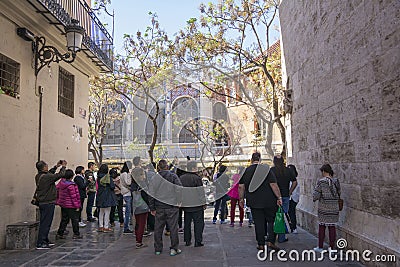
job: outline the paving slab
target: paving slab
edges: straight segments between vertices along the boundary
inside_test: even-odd
[[[44,251],[31,250],[15,251],[0,251],[0,266],[12,267],[17,266],[29,267],[44,266],[78,266],[93,267],[124,266],[151,267],[155,266],[168,267],[180,267],[184,266],[197,267],[219,267],[238,266],[242,267],[265,266],[275,267],[296,266],[312,267],[322,266],[327,267],[348,266],[357,267],[362,265],[356,262],[332,262],[327,257],[321,262],[297,262],[289,261],[283,262],[274,257],[273,260],[260,261],[257,256],[254,228],[249,228],[246,223],[240,228],[238,224],[231,228],[228,224],[211,224],[212,209],[206,209],[206,223],[203,237],[205,247],[184,247],[183,234],[179,234],[182,254],[173,257],[169,256],[169,236],[163,236],[164,250],[161,255],[154,255],[153,236],[145,237],[144,242],[149,246],[141,249],[135,249],[135,239],[133,234],[123,234],[121,228],[117,225],[113,233],[97,233],[97,223],[88,223],[87,227],[81,228],[82,240],[72,240],[72,233],[65,239],[56,241],[56,246],[50,250]],[[294,249],[300,251],[312,249],[317,243],[317,238],[300,228],[298,234],[288,234],[289,241],[278,245],[288,253]],[[54,240],[54,232],[50,240]]]

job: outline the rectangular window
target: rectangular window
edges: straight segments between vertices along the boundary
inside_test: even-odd
[[[0,53],[0,93],[8,95],[17,98],[19,98],[19,93],[20,71],[20,64]]]
[[[59,70],[58,94],[58,111],[64,114],[73,118],[74,116],[74,77],[72,74],[60,67]]]

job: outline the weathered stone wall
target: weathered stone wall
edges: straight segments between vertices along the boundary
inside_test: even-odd
[[[342,195],[345,201],[345,207],[340,216],[339,234],[348,240],[349,246],[361,249],[370,249],[375,253],[396,253],[400,255],[400,74],[400,1],[396,0],[368,1],[357,0],[347,1],[303,1],[283,0],[280,6],[280,15],[284,58],[290,87],[293,91],[294,108],[291,120],[293,155],[289,160],[298,166],[302,197],[299,206],[299,221],[301,225],[315,233],[317,228],[316,211],[316,204],[312,202],[312,191],[316,181],[320,176],[319,167],[324,163],[330,163],[342,185]]]

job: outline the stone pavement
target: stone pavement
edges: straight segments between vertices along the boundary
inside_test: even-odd
[[[92,267],[113,266],[188,266],[195,267],[208,266],[212,267],[243,266],[322,266],[326,267],[341,266],[362,266],[361,264],[345,262],[331,262],[326,256],[324,262],[280,262],[275,258],[272,262],[258,260],[255,239],[254,228],[247,228],[247,221],[242,228],[237,225],[233,228],[228,225],[211,224],[212,208],[206,210],[206,224],[204,232],[204,247],[184,247],[183,235],[180,235],[182,254],[173,257],[169,256],[169,237],[164,236],[164,252],[158,256],[154,255],[153,236],[144,238],[144,242],[148,244],[148,248],[135,249],[135,240],[133,235],[123,235],[120,227],[116,226],[114,233],[96,233],[97,223],[88,223],[87,227],[81,228],[81,232],[85,237],[81,240],[72,240],[72,228],[66,240],[56,240],[56,246],[50,250],[10,251],[0,251],[0,266],[23,266],[27,267],[40,266],[88,266]],[[298,234],[288,234],[289,242],[279,245],[287,251],[294,249],[301,251],[315,247],[318,239],[300,228]],[[54,241],[54,232],[50,239]]]

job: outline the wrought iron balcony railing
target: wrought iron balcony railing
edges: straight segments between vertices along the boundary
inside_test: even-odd
[[[92,55],[86,53],[90,59],[104,71],[112,71],[113,67],[112,55],[113,51],[113,38],[101,22],[89,5],[83,0],[26,0],[30,3],[37,9],[38,13],[40,13],[52,24],[65,26],[70,23],[71,19],[75,19],[79,20],[80,24],[85,30],[85,34],[83,40],[83,44],[86,48],[82,48],[84,52],[90,51]],[[55,18],[49,16],[48,14],[50,14]],[[54,18],[57,20],[57,22],[54,22]]]

